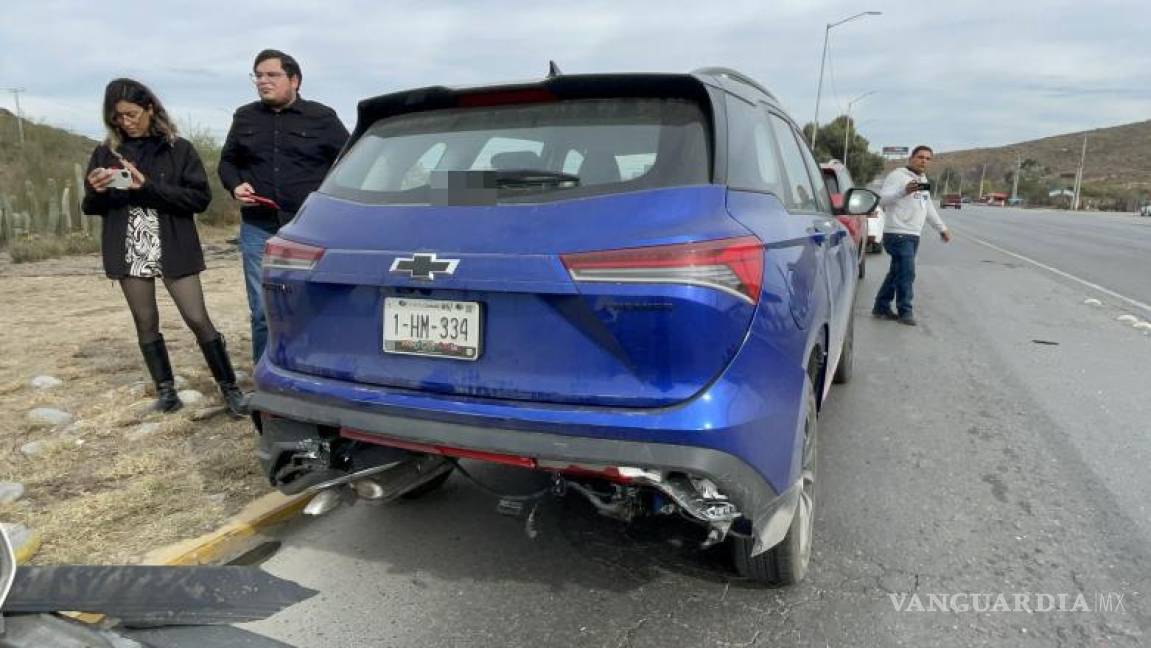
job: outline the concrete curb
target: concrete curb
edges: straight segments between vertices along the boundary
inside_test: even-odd
[[[24,565],[37,553],[41,546],[43,538],[41,531],[31,531],[19,546],[14,547],[14,553],[17,565]]]
[[[291,518],[298,514],[310,499],[307,495],[286,496],[274,491],[258,499],[248,505],[219,528],[200,537],[180,542],[148,553],[140,560],[141,564],[154,565],[193,565],[216,564],[235,557],[249,549],[260,530]]]
[[[250,503],[216,530],[204,535],[149,552],[141,559],[140,564],[150,565],[181,566],[216,564],[236,557],[254,546],[260,530],[289,519],[298,514],[310,499],[310,495],[286,496],[274,491]],[[100,623],[105,615],[79,612],[63,612],[62,615],[84,623],[93,624]]]

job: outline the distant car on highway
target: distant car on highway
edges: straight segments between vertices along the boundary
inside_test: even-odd
[[[941,198],[940,205],[940,209],[951,207],[957,209],[961,209],[962,202],[962,198],[960,194],[946,194]]]

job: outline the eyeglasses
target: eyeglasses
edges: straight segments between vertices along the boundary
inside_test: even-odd
[[[250,73],[249,78],[255,83],[265,79],[269,81],[275,82],[287,75],[282,72],[269,72],[267,73]]]
[[[133,112],[118,112],[113,115],[113,121],[117,122],[126,120],[134,122],[138,120],[142,116],[145,111],[141,110],[138,110]]]

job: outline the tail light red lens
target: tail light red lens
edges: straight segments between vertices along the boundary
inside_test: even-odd
[[[461,107],[483,107],[516,104],[539,103],[557,101],[558,97],[549,91],[540,89],[524,89],[518,90],[475,93],[459,95],[456,103]]]
[[[295,270],[312,270],[326,251],[320,247],[303,244],[276,236],[266,241],[263,263],[263,268],[273,268]]]
[[[560,257],[574,280],[584,282],[641,283],[674,283],[704,286],[731,294],[753,304],[758,302],[762,285],[763,269],[763,244],[754,236],[741,237],[670,245],[568,254]]]

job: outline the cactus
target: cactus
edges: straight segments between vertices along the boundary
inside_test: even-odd
[[[25,190],[29,205],[29,213],[30,221],[27,225],[27,233],[31,233],[41,231],[40,204],[36,195],[33,183],[29,180],[25,180]]]
[[[7,194],[0,194],[0,208],[5,214],[5,218],[2,225],[3,229],[3,236],[6,241],[10,242],[14,240],[18,223],[18,215],[15,211],[13,201]]]
[[[47,210],[46,233],[50,236],[56,236],[60,234],[61,230],[61,217],[60,204],[58,201],[57,181],[53,178],[49,178],[47,182]]]
[[[74,228],[74,224],[71,214],[72,211],[71,206],[71,181],[66,179],[60,198],[61,222],[61,231],[66,234],[71,233]]]
[[[85,185],[83,169],[80,163],[74,163],[73,169],[76,191],[75,196],[76,212],[83,227],[85,232],[88,230],[84,217],[82,207],[82,203],[85,192]]]

